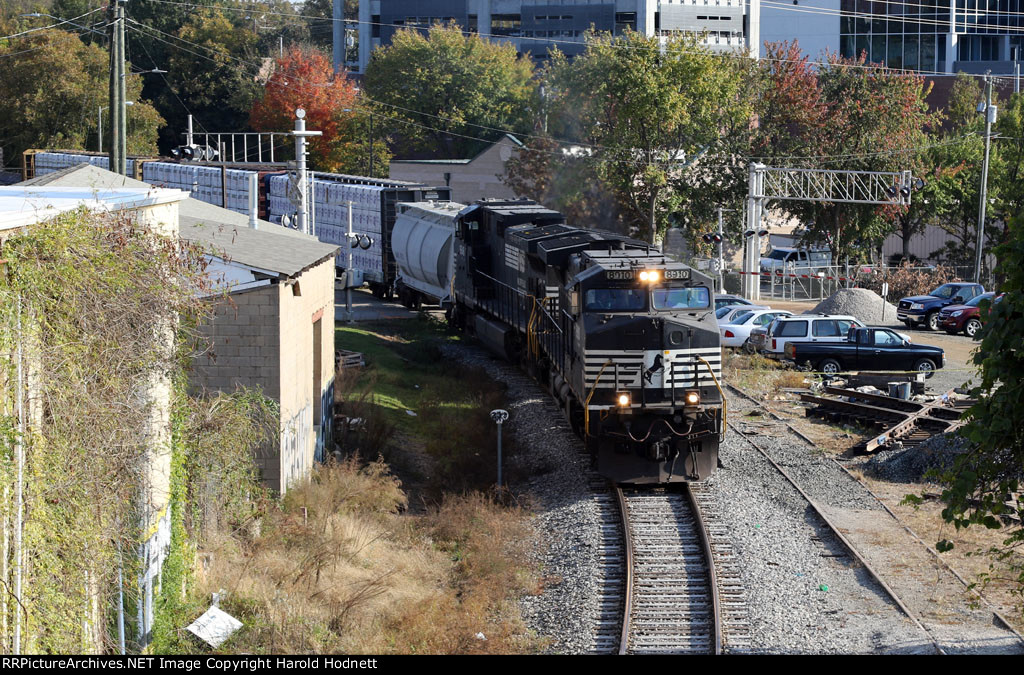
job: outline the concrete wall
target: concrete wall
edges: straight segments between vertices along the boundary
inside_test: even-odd
[[[200,332],[210,342],[208,351],[194,359],[191,380],[194,389],[201,390],[231,392],[242,386],[258,389],[269,398],[278,400],[280,388],[279,288],[275,284],[234,293],[227,299],[218,302],[210,320],[200,328]],[[273,489],[279,489],[276,477],[280,474],[277,448],[275,444],[257,455],[257,465],[267,485]]]
[[[332,258],[300,274],[297,285],[279,284],[280,304],[279,326],[280,336],[279,360],[280,364],[281,452],[277,479],[281,492],[308,476],[316,456],[323,460],[323,448],[330,438],[334,375],[334,259]],[[319,342],[319,359],[314,354],[314,342]],[[318,325],[320,332],[319,340],[313,333]],[[319,375],[318,379],[314,370],[315,364]],[[314,392],[315,379],[319,384]]]

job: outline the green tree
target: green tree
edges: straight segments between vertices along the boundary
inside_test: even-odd
[[[304,0],[301,11],[310,42],[316,46],[331,49],[333,45],[333,0]],[[344,0],[343,7],[343,15],[346,20],[357,20],[359,0]]]
[[[736,129],[747,130],[752,110],[743,91],[741,73],[732,59],[699,46],[693,37],[672,37],[662,44],[660,39],[629,31],[620,37],[591,32],[586,35],[587,51],[571,60],[557,50],[552,54],[546,78],[554,92],[554,105],[559,114],[575,120],[597,174],[615,196],[629,225],[642,237],[655,243],[662,238],[673,216],[686,204],[691,220],[709,220],[716,197],[709,197],[714,188],[728,182],[707,165],[720,163],[728,154],[727,140]]]
[[[166,114],[168,125],[162,140],[165,147],[181,144],[188,110],[194,115],[201,129],[217,132],[241,131],[246,128],[250,109],[259,91],[257,79],[259,68],[256,58],[257,35],[250,28],[240,28],[220,9],[200,9],[192,12],[176,34],[185,42],[168,54],[166,84],[161,90],[160,107]]]
[[[8,163],[13,164],[25,149],[36,148],[96,149],[97,111],[108,104],[109,57],[106,51],[96,45],[83,43],[76,34],[53,29],[32,34],[0,49],[4,65],[0,70],[0,91],[4,92],[5,105],[0,107],[0,137]],[[163,120],[151,104],[141,99],[142,84],[138,76],[128,76],[126,86],[128,99],[136,102],[128,110],[128,150],[132,153],[147,154],[156,152],[157,131]],[[109,125],[105,125],[107,137],[103,147],[109,147]],[[15,58],[5,59],[5,55],[26,51]]]
[[[980,367],[981,383],[973,392],[979,400],[968,412],[969,421],[962,433],[970,442],[969,450],[958,457],[952,470],[943,476],[945,484],[943,518],[958,530],[978,524],[990,529],[1007,529],[1002,545],[992,550],[996,557],[996,567],[991,571],[1000,575],[1009,574],[1018,595],[1024,602],[1024,563],[1020,554],[1024,544],[1024,499],[1019,492],[1024,473],[1024,321],[1024,217],[1018,215],[1009,229],[1010,239],[996,249],[998,271],[1005,279],[1000,289],[1006,294],[1002,301],[982,309],[989,314],[972,361]],[[1001,519],[1007,515],[1016,515],[1017,522],[1008,528]],[[954,545],[946,539],[938,544],[939,550],[950,550]]]
[[[927,153],[935,172],[931,188],[926,191],[936,204],[934,223],[951,235],[951,239],[942,249],[931,252],[932,256],[960,270],[961,276],[974,265],[981,174],[984,148],[984,119],[975,108],[982,95],[982,90],[975,78],[960,74],[951,89],[950,102],[946,112],[947,127],[936,139]],[[990,162],[989,197],[997,202],[1005,185],[998,179],[1003,173],[998,144],[993,143]],[[986,236],[991,240],[998,240],[998,229],[990,216]],[[990,206],[989,214],[1002,210]]]
[[[790,112],[774,112],[777,122],[763,126],[763,132],[770,139],[783,138],[785,143],[761,142],[767,161],[778,160],[782,165],[866,171],[897,171],[914,168],[918,161],[918,149],[926,142],[924,132],[937,125],[938,115],[929,111],[924,99],[929,90],[923,78],[865,62],[864,58],[846,59],[827,53],[825,63],[816,71],[805,70],[795,77],[791,71],[766,62],[770,89],[776,90],[775,103],[793,107]],[[900,211],[891,207],[817,202],[790,202],[786,207],[805,223],[811,243],[829,243],[837,262],[862,255],[895,229]],[[793,149],[808,153],[802,156],[788,156]],[[785,95],[790,88],[798,85],[797,95]],[[771,81],[786,76],[792,84]],[[780,157],[773,150],[776,146],[785,149]]]
[[[597,171],[597,166],[586,149],[559,143],[540,129],[536,129],[533,135],[527,138],[521,150],[506,162],[502,180],[517,196],[529,198],[564,214],[569,222],[629,234],[630,228],[624,221],[615,195],[605,188]]]
[[[374,51],[365,73],[365,91],[383,110],[392,127],[410,149],[439,154],[447,158],[471,157],[486,144],[499,138],[504,131],[524,131],[532,128],[533,67],[529,56],[518,57],[514,45],[487,41],[475,35],[466,35],[454,24],[445,26],[436,25],[426,32],[409,29],[396,32],[390,45]]]
[[[1006,214],[1019,214],[1024,212],[1024,95],[1012,94],[1004,107],[1000,105],[998,121],[994,130],[998,137],[992,140],[1000,159],[1000,165],[995,173],[991,177],[996,186],[998,197],[996,213],[1005,217]],[[1001,242],[1005,234],[1000,237]]]

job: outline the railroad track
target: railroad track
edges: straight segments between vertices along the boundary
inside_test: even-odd
[[[740,653],[750,646],[750,628],[747,616],[745,592],[727,527],[718,524],[712,490],[703,483],[652,489],[615,487],[594,471],[584,473],[598,513],[597,557],[599,573],[596,583],[597,615],[591,654],[703,654]],[[551,400],[542,405],[548,422],[560,432],[572,433],[559,407]],[[533,380],[515,372],[508,377],[518,385],[537,385]],[[581,442],[577,450],[589,459]]]
[[[923,625],[922,619],[905,604],[903,600],[876,571],[852,542],[839,530],[822,509],[786,471],[755,441],[756,435],[747,433],[730,422],[729,426],[767,459],[803,497],[817,514],[821,520],[836,536],[908,618],[929,638],[936,652],[940,654],[946,653],[933,633]],[[801,442],[817,448],[816,443],[797,429],[789,422],[775,413],[762,402],[732,385],[725,385],[731,392],[762,409],[776,422],[782,425]],[[905,525],[903,529],[927,550],[935,559],[967,588],[971,585],[940,557],[936,551]],[[899,520],[895,513],[873,492],[846,468],[842,463],[831,458],[834,464],[862,487],[892,518]],[[1023,637],[1016,631],[1006,618],[986,601],[983,597],[979,596],[980,600],[991,609],[995,623],[1001,625],[1011,633],[1024,641]]]
[[[732,652],[742,651],[750,642],[745,597],[727,531],[708,517],[713,513],[713,496],[707,486],[691,484],[677,487],[652,489],[616,488],[626,526],[628,576],[619,654],[721,654],[726,646]]]
[[[618,488],[625,508],[630,590],[625,609],[619,654],[719,654],[721,650],[719,598],[700,513],[687,490],[678,491],[666,489],[649,490]]]

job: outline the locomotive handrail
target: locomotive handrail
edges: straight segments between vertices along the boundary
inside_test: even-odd
[[[478,274],[506,288],[511,291],[524,297],[533,297],[528,294],[487,274],[479,270],[473,270],[473,274]]]
[[[589,405],[601,377],[605,369],[608,365],[613,363],[613,359],[608,359],[602,366],[584,402],[584,433],[585,437],[590,437],[589,426]]]
[[[719,392],[722,406],[722,429],[720,433],[720,441],[724,440],[727,422],[727,401],[724,392],[712,367],[709,362],[699,355],[694,356],[707,367]],[[695,383],[699,383],[699,376],[695,376]]]

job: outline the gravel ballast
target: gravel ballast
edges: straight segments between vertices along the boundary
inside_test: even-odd
[[[734,431],[729,433],[720,450],[724,466],[708,481],[722,520],[732,539],[747,596],[752,642],[753,653],[935,653],[930,635],[908,619],[801,496],[755,448]],[[518,451],[515,461],[530,474],[522,484],[512,486],[514,494],[524,495],[535,512],[533,523],[536,535],[535,564],[541,581],[539,593],[521,599],[522,615],[529,629],[546,642],[548,653],[574,654],[591,652],[600,615],[598,596],[601,568],[598,556],[601,523],[598,505],[586,478],[587,458],[578,452],[579,441],[566,427],[547,393],[517,369],[471,344],[446,344],[443,349],[446,356],[480,368],[507,386],[507,407],[511,415],[505,432],[514,434]],[[730,419],[755,438],[831,516],[866,522],[881,521],[886,514],[871,494],[827,457],[797,442],[766,417],[746,415],[757,406],[730,395]],[[1013,651],[1016,647],[987,633],[954,625],[939,638],[948,651],[974,652],[986,644],[995,651]]]
[[[815,308],[808,313],[816,313],[854,316],[865,324],[872,325],[891,324],[896,322],[896,308],[874,292],[863,288],[845,288],[837,291],[828,298],[819,303]]]
[[[937,434],[916,446],[879,452],[871,457],[865,462],[864,471],[876,478],[902,483],[917,483],[930,480],[926,473],[932,470],[940,472],[953,468],[956,457],[966,452],[969,446],[963,438],[952,434]]]

